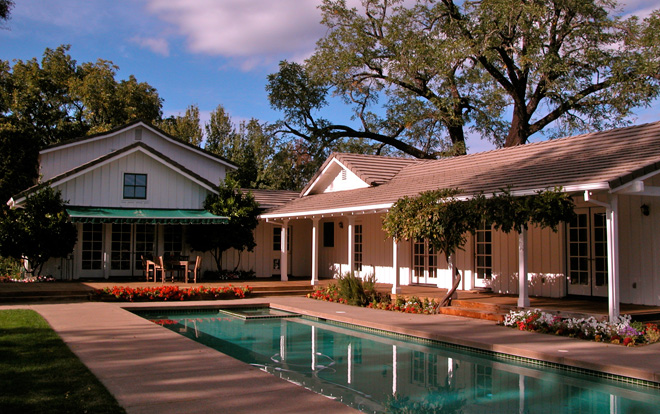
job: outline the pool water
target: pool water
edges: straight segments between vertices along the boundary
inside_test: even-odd
[[[228,355],[282,378],[344,403],[364,412],[383,413],[600,413],[660,413],[660,389],[632,384],[524,362],[516,362],[495,356],[432,342],[352,328],[346,325],[314,320],[309,318],[245,318],[218,311],[188,313],[156,312],[138,313],[144,317]]]

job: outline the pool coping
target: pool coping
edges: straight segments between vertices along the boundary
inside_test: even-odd
[[[143,319],[130,311],[169,308],[213,308],[265,304],[287,311],[302,313],[313,317],[468,347],[489,352],[499,353],[652,382],[660,384],[660,343],[633,348],[523,331],[497,326],[494,322],[447,315],[417,315],[356,307],[298,297],[273,296],[238,300],[181,302],[89,303],[0,306],[0,308],[30,308],[40,313],[129,413],[164,412],[180,412],[184,407],[190,412],[189,402],[194,401],[199,413],[220,409],[230,413],[251,412],[268,404],[269,412],[305,412],[310,407],[332,407],[333,412],[357,412],[343,405],[281,380]],[[249,385],[237,387],[234,382],[227,384],[226,375],[235,375]],[[230,400],[216,401],[215,392],[225,395],[227,389],[231,389]]]

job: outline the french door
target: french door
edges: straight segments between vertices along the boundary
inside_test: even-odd
[[[576,217],[568,224],[568,294],[575,295],[598,296],[607,296],[608,290],[608,269],[606,217],[604,208],[585,208],[576,210]]]
[[[111,231],[110,268],[110,276],[129,276],[139,274],[142,270],[142,256],[151,257],[155,250],[155,226],[142,224],[112,224]]]
[[[413,250],[412,254],[413,262],[412,270],[413,276],[413,283],[422,284],[437,284],[437,275],[438,257],[431,244],[425,240],[423,241],[415,241],[413,244]]]

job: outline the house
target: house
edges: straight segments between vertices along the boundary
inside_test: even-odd
[[[378,282],[391,283],[395,293],[401,285],[420,284],[449,288],[454,280],[449,265],[425,240],[395,242],[382,231],[382,218],[399,198],[418,194],[423,191],[444,188],[459,188],[465,196],[495,193],[507,187],[516,196],[558,187],[572,196],[576,205],[576,219],[555,232],[534,227],[521,234],[506,234],[486,226],[479,230],[451,260],[463,275],[459,289],[468,290],[483,288],[502,293],[519,295],[519,306],[529,305],[529,295],[561,298],[570,295],[601,296],[609,298],[610,316],[618,315],[619,302],[660,306],[660,141],[660,122],[652,123],[439,160],[416,160],[352,154],[332,154],[297,199],[260,215],[264,221],[282,226],[282,238],[290,228],[300,239],[305,231],[308,243],[293,245],[293,257],[310,256],[311,282],[350,271],[363,275],[373,274]],[[286,275],[289,252],[281,242],[282,273]]]
[[[48,185],[61,192],[72,220],[78,228],[78,241],[71,256],[64,259],[51,259],[44,267],[43,272],[62,279],[95,278],[111,278],[143,275],[141,256],[152,257],[172,255],[197,255],[202,253],[191,251],[186,240],[186,227],[192,224],[222,224],[228,219],[205,212],[202,205],[208,194],[217,192],[217,186],[236,166],[224,159],[197,147],[180,141],[147,123],[137,121],[110,131],[49,146],[39,152],[39,165],[42,183],[18,194],[9,201],[10,206],[19,207],[30,193],[39,189],[41,185]],[[258,276],[271,276],[273,270],[261,263],[272,265],[272,250],[260,251],[261,246],[272,245],[273,224],[261,223],[257,229],[259,248],[250,254],[251,258],[244,261],[244,266],[252,265]],[[280,205],[294,197],[297,193],[256,190],[255,197],[264,209]],[[234,267],[242,257],[234,252],[227,252],[224,263]],[[214,269],[215,263],[207,252],[203,257],[202,270]],[[264,242],[265,236],[272,244]]]

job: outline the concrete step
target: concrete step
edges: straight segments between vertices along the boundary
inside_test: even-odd
[[[90,294],[68,294],[54,295],[50,294],[46,295],[36,294],[32,295],[4,296],[0,297],[0,303],[18,304],[25,303],[58,303],[81,302],[85,302],[90,300]]]
[[[476,319],[490,320],[491,321],[500,322],[504,320],[505,313],[494,312],[492,311],[479,309],[469,308],[465,308],[452,305],[452,306],[445,307],[439,308],[439,313],[449,315],[473,318]]]
[[[253,290],[249,297],[254,297],[277,296],[305,296],[309,293],[311,293],[311,288],[310,290],[302,289],[296,289],[294,290],[290,289],[288,290],[258,290],[260,291]]]

